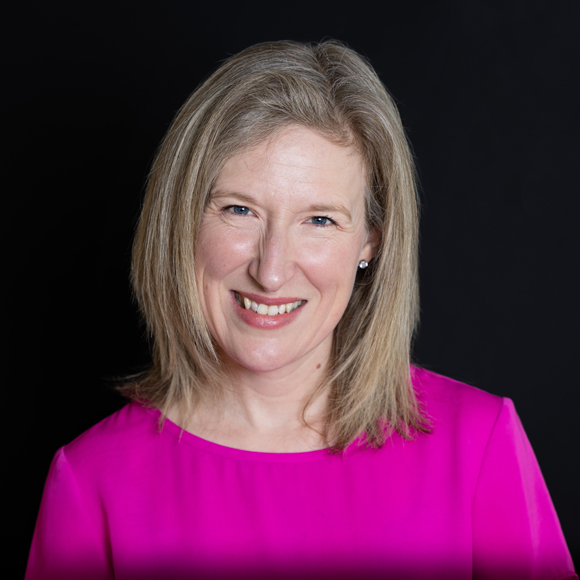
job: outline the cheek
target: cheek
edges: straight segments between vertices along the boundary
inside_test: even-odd
[[[306,275],[312,284],[319,290],[322,300],[333,301],[327,305],[333,310],[340,310],[340,316],[346,307],[351,294],[356,274],[356,268],[359,251],[359,239],[346,243],[317,246],[316,251],[306,253],[303,262]]]
[[[198,283],[211,284],[221,281],[228,274],[246,263],[251,255],[252,243],[248,236],[232,235],[232,231],[225,231],[221,228],[209,226],[201,229],[198,238],[196,250],[196,274]]]

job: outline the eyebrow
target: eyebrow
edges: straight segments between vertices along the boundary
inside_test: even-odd
[[[209,199],[217,199],[226,197],[235,198],[243,202],[247,203],[251,205],[257,203],[253,197],[239,192],[231,191],[212,190],[210,193]]]
[[[348,220],[352,221],[352,217],[350,211],[344,206],[340,204],[336,205],[328,204],[313,204],[305,211],[310,212],[315,212],[326,213],[337,212],[343,214]],[[225,198],[223,197],[235,198],[250,205],[257,205],[256,200],[251,196],[240,192],[230,191],[213,190],[210,194],[210,199]]]

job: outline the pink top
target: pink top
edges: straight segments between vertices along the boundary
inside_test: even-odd
[[[240,578],[426,579],[577,579],[559,523],[534,454],[511,402],[424,370],[414,370],[414,385],[433,423],[433,434],[420,434],[411,442],[394,435],[380,451],[352,446],[340,457],[323,450],[301,453],[260,453],[227,448],[196,437],[168,421],[161,432],[157,429],[159,413],[133,403],[113,414],[58,451],[48,474],[25,579],[153,580]]]

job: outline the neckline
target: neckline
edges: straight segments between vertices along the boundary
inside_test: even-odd
[[[316,461],[335,456],[340,458],[341,454],[333,455],[328,448],[301,452],[287,452],[279,453],[244,450],[226,446],[204,439],[187,431],[166,417],[160,433],[166,433],[179,442],[196,448],[208,453],[236,460],[264,463],[298,463]],[[162,413],[157,409],[152,409],[152,414],[157,425]],[[356,444],[356,440],[345,452],[349,451]]]

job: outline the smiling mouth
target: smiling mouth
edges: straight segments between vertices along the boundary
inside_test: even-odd
[[[250,310],[261,315],[274,316],[291,312],[302,306],[305,301],[301,300],[284,304],[274,305],[269,305],[256,302],[234,291],[234,297],[239,306],[247,310]]]

